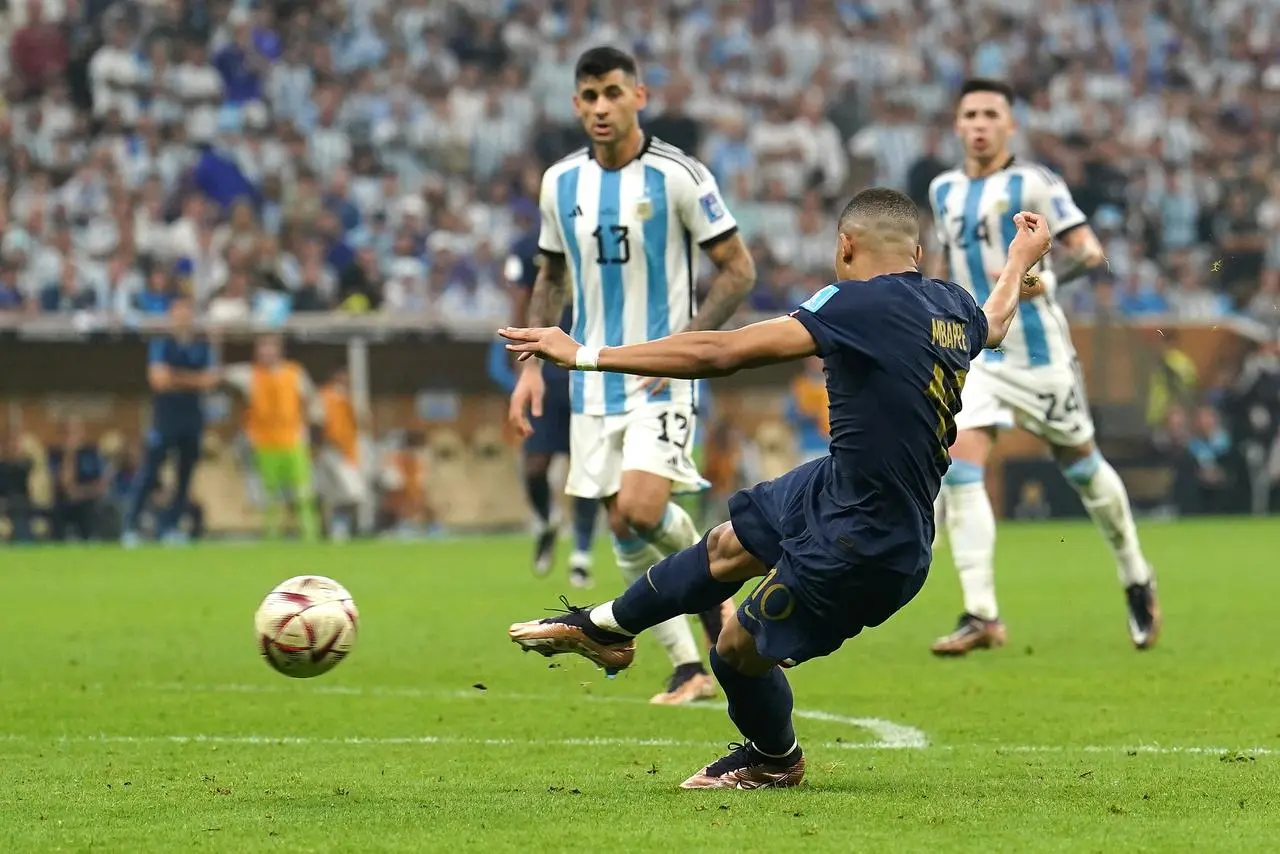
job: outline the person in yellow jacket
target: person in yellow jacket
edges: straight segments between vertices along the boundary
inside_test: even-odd
[[[256,340],[253,364],[229,366],[224,374],[227,383],[240,391],[246,397],[245,427],[266,496],[264,512],[267,537],[278,537],[281,529],[281,503],[287,501],[293,506],[304,541],[318,541],[320,527],[315,498],[310,450],[310,425],[323,420],[322,406],[311,379],[299,363],[284,358],[282,338],[273,334]]]

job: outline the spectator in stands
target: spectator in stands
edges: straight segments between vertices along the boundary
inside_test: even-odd
[[[1189,471],[1191,482],[1185,497],[1191,499],[1179,508],[1185,515],[1219,514],[1232,510],[1233,499],[1232,488],[1236,479],[1236,468],[1230,436],[1222,426],[1216,411],[1211,406],[1201,406],[1196,410],[1190,437],[1186,445],[1187,458],[1184,464]]]
[[[16,72],[22,93],[25,97],[37,96],[44,92],[45,88],[59,79],[65,71],[69,57],[69,49],[65,35],[57,23],[44,19],[44,0],[27,0],[27,23],[13,33],[10,49],[12,68]]]
[[[1266,512],[1268,508],[1280,511],[1280,337],[1256,346],[1245,360],[1231,397],[1231,408],[1235,413],[1235,435],[1250,476],[1254,512]]]
[[[60,443],[48,451],[49,471],[54,483],[54,506],[52,516],[53,539],[64,542],[73,529],[79,540],[90,541],[98,538],[98,518],[102,500],[106,496],[107,476],[106,463],[96,443],[87,438],[83,422],[77,417],[70,417],[62,424]]]
[[[14,432],[4,443],[0,452],[0,517],[8,521],[10,543],[29,543],[33,538],[31,525],[33,513],[30,489],[30,480],[33,464],[22,445],[20,435]]]
[[[18,267],[13,261],[5,260],[0,262],[0,314],[22,312],[27,304],[20,284]]]

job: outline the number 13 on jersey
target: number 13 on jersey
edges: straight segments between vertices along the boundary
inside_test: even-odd
[[[967,370],[958,370],[953,373],[946,370],[942,364],[935,363],[931,382],[924,392],[933,405],[937,415],[936,435],[939,442],[939,454],[944,460],[947,456],[955,428],[954,417],[967,374]]]

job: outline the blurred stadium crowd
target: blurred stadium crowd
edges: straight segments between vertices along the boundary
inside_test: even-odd
[[[642,59],[652,98],[644,119],[652,132],[702,157],[718,177],[763,269],[754,309],[785,308],[829,274],[829,209],[856,187],[876,182],[909,190],[922,201],[929,179],[959,155],[949,132],[953,90],[967,74],[1011,79],[1020,93],[1021,151],[1059,169],[1108,244],[1110,275],[1064,296],[1077,315],[1107,308],[1134,316],[1214,317],[1235,310],[1272,318],[1280,274],[1280,188],[1276,143],[1280,109],[1280,9],[1267,0],[1192,0],[1100,2],[993,0],[674,0],[644,4],[581,0],[323,0],[317,4],[107,0],[13,0],[8,9],[5,101],[0,311],[131,313],[160,310],[167,290],[191,287],[212,317],[232,319],[279,308],[284,294],[295,311],[421,310],[443,317],[504,314],[502,259],[514,235],[532,226],[540,168],[580,144],[571,105],[573,61],[583,48],[606,41],[629,47]]]
[[[9,50],[0,54],[0,314],[70,314],[89,324],[163,313],[178,288],[194,293],[208,320],[278,319],[292,312],[417,312],[434,319],[507,318],[503,263],[511,242],[537,224],[537,190],[543,166],[582,144],[572,107],[573,62],[582,49],[605,42],[629,48],[640,58],[652,97],[642,120],[650,132],[700,157],[715,173],[756,259],[761,279],[748,308],[762,313],[789,309],[829,277],[831,212],[856,188],[874,183],[908,190],[926,211],[928,181],[960,159],[950,130],[954,91],[967,75],[1008,79],[1019,93],[1020,152],[1059,170],[1106,245],[1110,268],[1060,294],[1070,315],[1211,320],[1232,314],[1275,324],[1280,308],[1280,7],[1272,0],[720,0],[672,0],[633,4],[603,0],[259,0],[10,0],[0,22]],[[1165,403],[1149,407],[1149,420],[1167,451],[1186,459],[1188,490],[1209,507],[1220,461],[1231,454],[1235,471],[1268,466],[1279,486],[1280,352],[1263,347],[1239,377],[1196,378],[1173,356],[1162,357]],[[822,401],[798,385],[789,410],[805,455],[823,447]]]

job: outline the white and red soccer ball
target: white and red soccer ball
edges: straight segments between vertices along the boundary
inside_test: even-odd
[[[332,669],[350,653],[358,633],[358,610],[350,594],[342,585],[325,576],[304,575],[288,579],[273,589],[262,602],[255,615],[255,629],[261,654],[272,668],[288,677],[307,678],[321,675]]]

